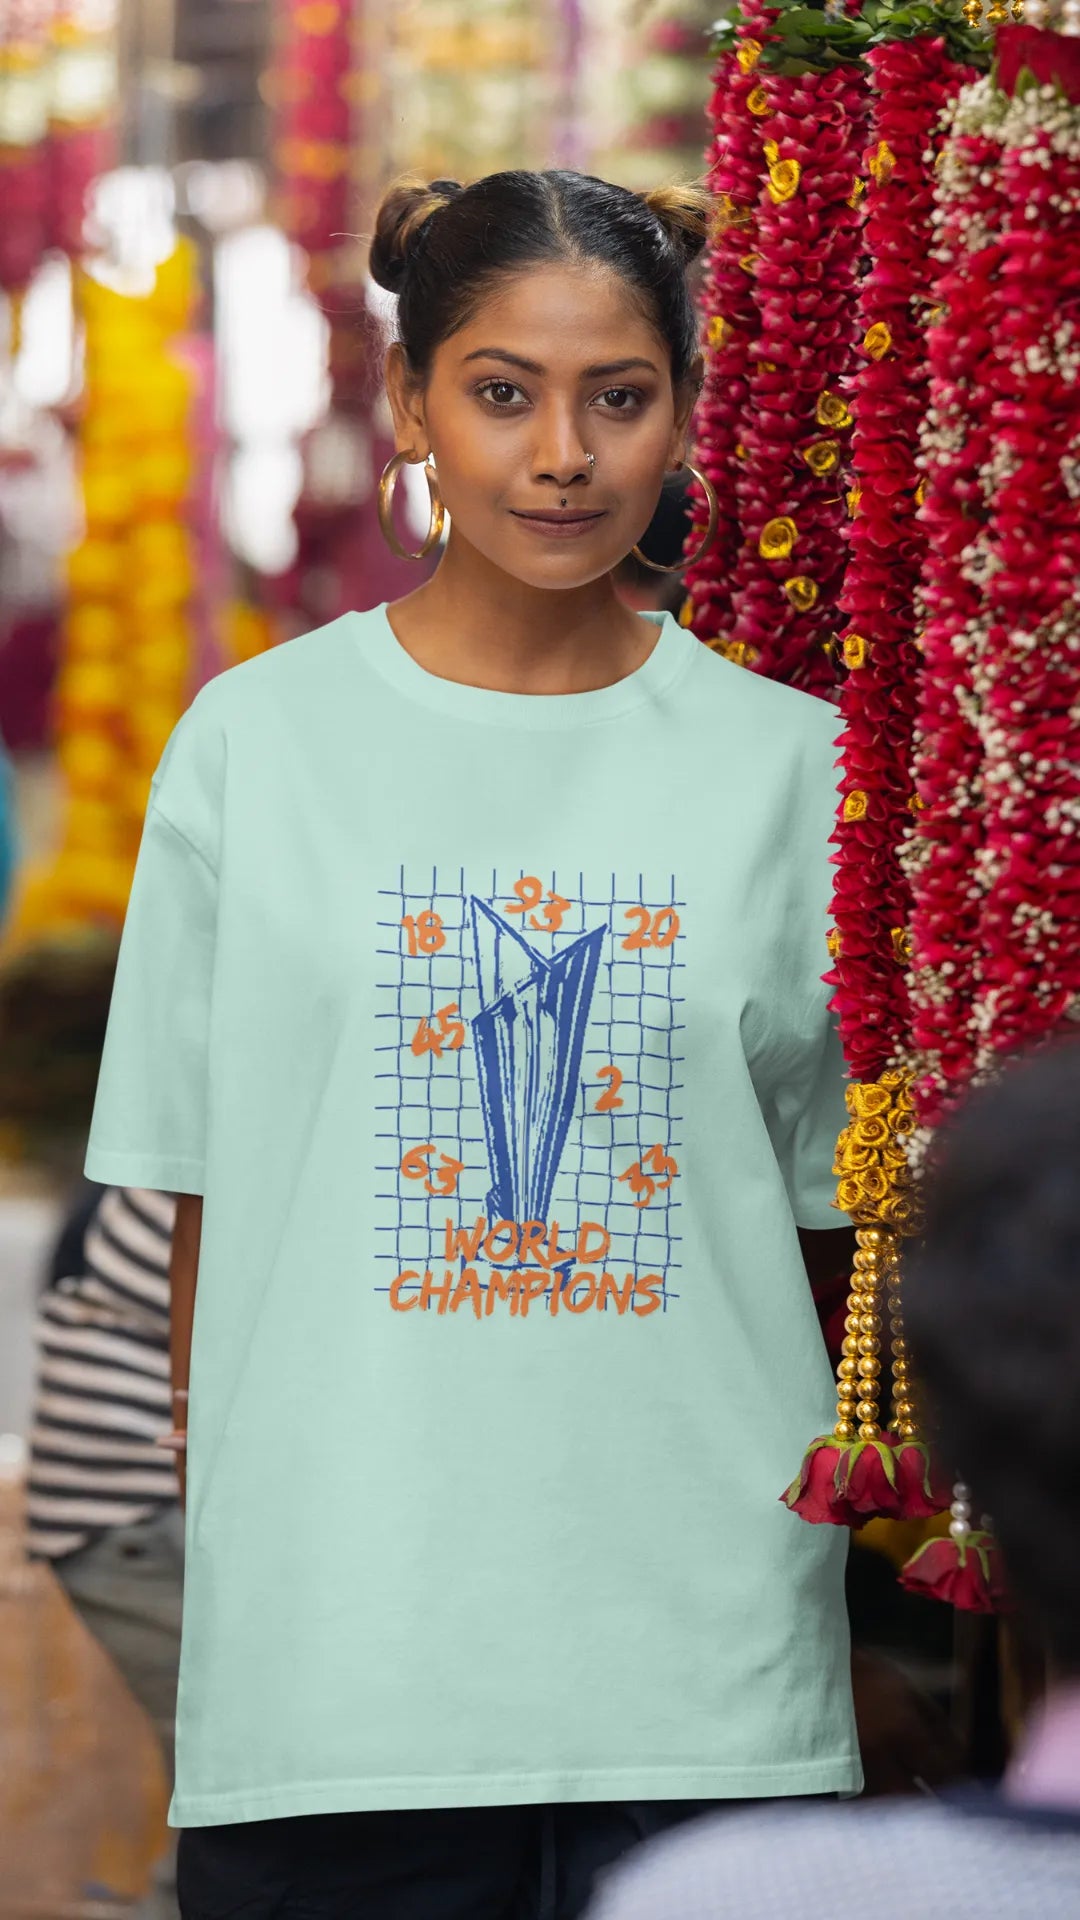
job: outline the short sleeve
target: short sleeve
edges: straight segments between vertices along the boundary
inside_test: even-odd
[[[217,884],[212,847],[205,844],[212,809],[200,781],[198,761],[174,733],[152,790],[121,942],[85,1166],[87,1177],[101,1183],[191,1193],[204,1191],[209,1029],[217,912]]]
[[[829,1231],[849,1224],[835,1206],[836,1178],[833,1172],[837,1139],[847,1120],[844,1095],[845,1071],[839,1035],[827,1010],[828,991],[822,986],[820,1018],[815,1040],[806,1047],[803,1076],[785,1082],[776,1095],[772,1138],[797,1227]]]
[[[784,919],[784,983],[792,1005],[798,1007],[797,1039],[774,1086],[766,1120],[796,1225],[809,1230],[841,1229],[848,1222],[835,1206],[836,1178],[833,1172],[837,1139],[847,1120],[845,1099],[846,1071],[838,1029],[830,1010],[831,990],[822,978],[830,965],[827,941],[834,872],[829,852],[837,805],[835,732],[839,721],[831,708],[819,711],[790,813],[786,852],[793,885]]]

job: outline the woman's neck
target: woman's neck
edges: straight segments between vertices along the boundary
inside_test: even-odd
[[[476,553],[459,554],[452,541],[433,578],[388,610],[391,626],[402,647],[426,670],[444,679],[490,690],[524,695],[557,695],[590,691],[616,683],[641,666],[657,642],[657,626],[629,611],[618,598],[608,574],[580,588],[558,591],[532,587],[499,570]]]

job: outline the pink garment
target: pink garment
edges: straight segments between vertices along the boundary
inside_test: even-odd
[[[1006,1777],[1005,1792],[1008,1801],[1022,1805],[1065,1809],[1080,1813],[1080,1680],[1053,1689],[1029,1726],[1017,1756]]]

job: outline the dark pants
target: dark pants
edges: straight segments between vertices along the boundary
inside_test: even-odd
[[[490,1807],[321,1815],[185,1830],[180,1836],[178,1886],[182,1920],[395,1920],[573,1920],[585,1910],[599,1874],[639,1842],[712,1808],[716,1803],[672,1801]]]

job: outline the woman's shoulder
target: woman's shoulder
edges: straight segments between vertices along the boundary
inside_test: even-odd
[[[320,693],[327,678],[338,675],[343,658],[355,652],[357,627],[367,616],[347,613],[319,627],[282,642],[251,659],[227,669],[208,681],[196,695],[186,717],[195,725],[211,726],[231,721],[283,699],[292,699],[307,686]]]
[[[355,622],[364,616],[346,615],[220,673],[201,688],[172,732],[155,773],[150,796],[159,810],[169,815],[195,797],[198,804],[220,805],[224,790],[226,764],[235,751],[243,762],[253,753],[274,756],[285,735],[301,726],[306,712],[315,728],[339,698],[346,659],[355,649]]]

